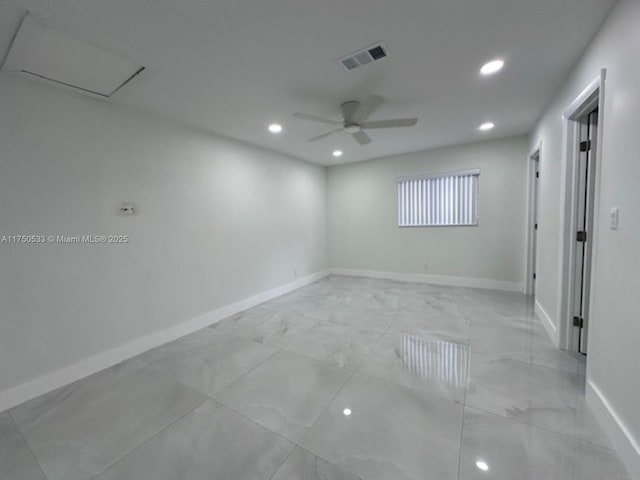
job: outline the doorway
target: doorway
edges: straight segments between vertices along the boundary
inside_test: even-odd
[[[595,176],[595,168],[598,160],[596,155],[597,149],[598,107],[577,119],[579,126],[578,162],[576,168],[577,179],[575,205],[575,226],[576,230],[574,250],[574,258],[572,315],[572,324],[574,328],[572,344],[576,346],[580,353],[587,354],[587,349],[591,276],[592,242],[589,237],[593,235],[594,216]]]
[[[540,171],[540,158],[541,146],[537,146],[529,155],[529,190],[527,240],[527,249],[525,289],[525,294],[535,297],[537,274],[537,253],[539,197]]]
[[[604,101],[604,86],[607,72],[603,69],[599,78],[595,79],[574,101],[564,113],[564,122],[566,145],[566,156],[563,165],[563,208],[561,208],[562,244],[561,255],[562,281],[560,287],[561,304],[559,314],[560,321],[559,346],[574,351],[587,355],[590,321],[590,301],[597,282],[592,273],[596,261],[597,243],[597,224],[595,212],[598,212],[599,204],[598,195],[601,158],[602,128],[602,116]]]

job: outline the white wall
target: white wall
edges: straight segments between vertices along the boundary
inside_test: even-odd
[[[588,382],[603,394],[601,399],[609,404],[609,413],[618,417],[620,430],[627,429],[629,443],[640,441],[640,329],[638,296],[640,264],[640,150],[639,122],[640,116],[640,0],[620,0],[555,98],[550,104],[530,138],[530,147],[542,142],[537,299],[557,326],[561,296],[559,258],[561,227],[558,212],[562,201],[560,193],[561,169],[564,158],[561,114],[589,83],[598,76],[602,67],[607,69],[601,166],[600,208],[596,215],[598,241],[595,256],[595,285],[588,350]],[[640,479],[640,452],[626,448],[626,460]],[[613,206],[620,207],[620,224],[617,232],[608,228],[608,211]]]
[[[330,263],[332,268],[437,275],[493,280],[518,285],[522,285],[524,272],[524,247],[527,162],[527,138],[519,137],[383,158],[370,161],[330,167],[328,176],[329,210]],[[398,228],[396,177],[408,175],[456,171],[480,167],[479,227],[442,227]]]
[[[0,391],[203,314],[326,268],[326,168],[190,129],[143,113],[25,81],[17,81],[0,73],[0,234],[127,234],[131,241],[126,245],[0,245]],[[122,200],[139,204],[139,214],[128,218],[116,213]]]

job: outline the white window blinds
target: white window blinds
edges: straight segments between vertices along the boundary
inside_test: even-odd
[[[399,178],[397,182],[398,196],[398,226],[403,227],[434,226],[466,226],[478,224],[478,202],[479,170],[466,171],[446,174]]]

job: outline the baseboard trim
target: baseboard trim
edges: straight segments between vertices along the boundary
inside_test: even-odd
[[[560,348],[560,340],[557,328],[546,311],[536,299],[534,306],[534,310],[536,315],[556,348]]]
[[[640,444],[634,437],[615,410],[613,408],[602,391],[589,379],[586,384],[586,400],[598,422],[607,435],[617,453],[625,464],[632,478],[636,479],[640,479]]]
[[[409,282],[424,283],[440,285],[466,287],[516,292],[523,292],[523,284],[518,282],[511,282],[488,279],[468,277],[461,277],[438,275],[415,273],[407,273],[376,271],[341,268],[330,268],[331,274],[336,275],[377,278]]]
[[[24,402],[98,372],[147,351],[194,332],[217,322],[225,318],[315,282],[329,275],[329,270],[324,270],[301,278],[295,281],[258,294],[202,315],[170,328],[135,340],[129,343],[98,354],[66,367],[62,368],[16,386],[0,392],[0,413]]]

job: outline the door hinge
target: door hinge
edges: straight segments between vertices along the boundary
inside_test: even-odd
[[[536,172],[536,178],[539,178],[539,172]]]
[[[573,319],[573,326],[577,327],[582,328],[584,323],[584,319],[583,318],[578,316],[574,316]]]
[[[580,142],[580,150],[581,152],[585,152],[590,151],[591,147],[591,141],[584,141]]]
[[[587,232],[585,231],[578,231],[576,235],[576,240],[577,242],[581,242],[583,243],[587,241]]]
[[[533,278],[535,281],[536,277],[536,273],[533,273]]]
[[[537,230],[538,229],[538,225],[536,222],[534,225],[534,229]]]

